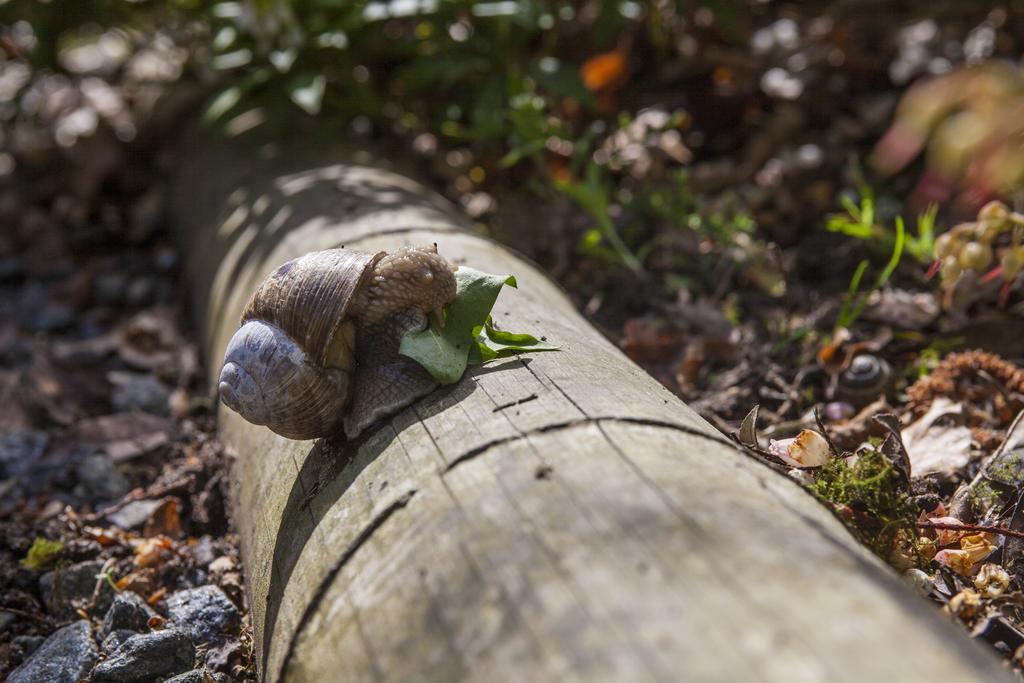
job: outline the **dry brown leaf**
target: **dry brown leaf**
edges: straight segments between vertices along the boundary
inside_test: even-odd
[[[953,474],[969,462],[972,437],[972,431],[961,424],[963,417],[963,406],[943,397],[935,399],[926,414],[902,431],[902,437],[911,462],[911,470],[915,478],[932,473]]]
[[[115,463],[152,451],[169,442],[173,423],[168,419],[141,412],[130,412],[80,420],[71,431],[72,437],[80,441],[93,444],[102,448]]]
[[[158,507],[154,509],[146,523],[143,532],[147,536],[156,536],[161,535],[176,538],[181,536],[182,532],[179,511],[178,499],[171,497],[163,499]]]
[[[173,540],[164,536],[157,536],[143,540],[135,547],[135,565],[141,568],[154,567],[169,559],[173,554]]]

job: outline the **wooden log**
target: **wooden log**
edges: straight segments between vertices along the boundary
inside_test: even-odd
[[[212,375],[252,290],[276,265],[307,252],[342,245],[369,250],[435,243],[448,258],[486,271],[516,274],[520,289],[502,292],[494,314],[511,329],[533,331],[563,350],[474,369],[455,386],[440,389],[358,440],[288,441],[220,407],[220,435],[235,457],[233,509],[241,540],[258,662],[267,681],[921,681],[1000,680],[1008,677],[993,655],[977,645],[854,540],[835,517],[794,482],[750,458],[624,356],[581,317],[561,290],[533,265],[475,233],[443,201],[402,176],[374,167],[365,155],[312,146],[268,150],[245,139],[234,145],[212,140],[191,143],[175,185],[173,218],[183,246]]]

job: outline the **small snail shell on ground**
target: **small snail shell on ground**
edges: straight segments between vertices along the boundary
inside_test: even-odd
[[[334,434],[342,428],[351,439],[379,418],[393,413],[434,389],[437,383],[420,365],[397,354],[403,335],[426,328],[430,314],[440,316],[442,308],[454,299],[456,287],[452,266],[432,248],[407,248],[389,254],[337,249],[311,253],[280,266],[257,288],[242,317],[242,325],[229,342],[217,388],[223,403],[246,419],[291,439],[310,439]]]
[[[860,354],[853,357],[848,366],[838,377],[835,393],[837,399],[848,402],[856,407],[861,407],[877,399],[887,391],[891,377],[891,368],[885,360],[872,354]]]

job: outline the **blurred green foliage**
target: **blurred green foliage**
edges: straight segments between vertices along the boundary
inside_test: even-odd
[[[874,192],[868,187],[861,187],[859,203],[843,195],[840,200],[845,212],[829,215],[825,226],[829,231],[843,234],[850,237],[879,245],[879,249],[892,250],[896,242],[903,241],[903,250],[920,263],[929,263],[934,260],[935,223],[939,207],[934,203],[917,216],[916,234],[911,234],[904,229],[902,217],[896,217],[894,230],[877,221],[875,210]]]
[[[190,49],[189,76],[210,87],[203,115],[211,124],[224,125],[254,109],[271,125],[288,126],[298,109],[343,124],[361,119],[361,130],[432,134],[443,148],[468,147],[481,171],[523,166],[532,190],[567,196],[594,220],[595,228],[581,235],[580,252],[638,272],[653,246],[650,230],[624,230],[612,214],[628,217],[634,224],[651,218],[681,229],[705,233],[728,245],[734,232],[751,232],[750,217],[712,212],[694,200],[686,174],[660,173],[621,196],[622,181],[629,168],[595,161],[596,151],[633,122],[630,106],[613,96],[640,66],[629,51],[640,44],[645,62],[674,56],[673,43],[698,9],[713,16],[721,39],[741,41],[745,7],[741,0],[662,0],[646,3],[618,0],[569,1],[565,0],[232,0],[212,3],[189,0],[72,3],[12,1],[0,6],[0,23],[28,22],[35,36],[34,63],[60,70],[62,49],[113,29],[138,46],[159,32]],[[681,127],[680,117],[666,118],[666,128]]]

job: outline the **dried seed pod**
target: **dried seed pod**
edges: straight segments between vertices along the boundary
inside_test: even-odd
[[[1002,202],[997,200],[993,200],[982,206],[978,213],[977,217],[979,221],[1002,223],[1006,221],[1009,217],[1009,211],[1007,206]]]
[[[934,256],[939,259],[944,259],[949,256],[954,255],[959,246],[959,242],[951,232],[947,232],[938,236],[935,241],[934,248]]]
[[[990,246],[977,241],[973,241],[966,244],[960,251],[958,258],[960,266],[965,270],[973,270],[977,272],[981,272],[988,268],[992,261],[992,250]]]
[[[943,283],[948,286],[953,285],[963,272],[963,268],[960,264],[959,259],[954,254],[943,258],[939,273]]]
[[[1024,269],[1024,246],[1011,246],[1006,249],[1001,258],[1002,275],[1005,280],[1011,280],[1017,277]]]
[[[426,328],[429,314],[440,316],[443,307],[454,299],[456,287],[452,267],[435,249],[408,248],[389,254],[337,249],[311,253],[280,266],[255,291],[242,317],[242,324],[227,346],[218,388],[223,403],[254,424],[261,424],[290,439],[311,439],[344,431],[351,439],[379,418],[392,413],[432,390],[437,384],[421,366],[396,354],[403,335]]]

